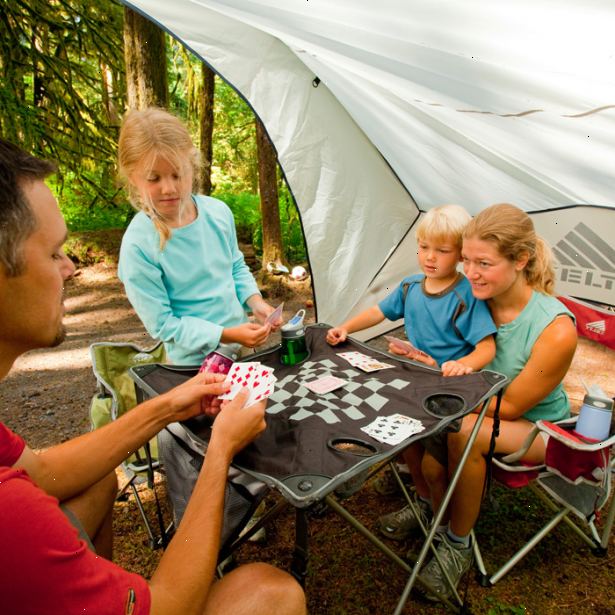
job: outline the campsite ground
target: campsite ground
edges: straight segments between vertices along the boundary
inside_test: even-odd
[[[88,355],[88,344],[99,340],[130,341],[147,347],[151,342],[126,301],[113,264],[103,262],[80,269],[74,280],[67,285],[67,326],[69,333],[65,343],[56,349],[31,352],[17,361],[9,378],[3,383],[0,416],[12,428],[22,434],[33,448],[43,448],[65,440],[89,429],[87,410],[95,388]],[[480,588],[473,575],[468,575],[468,586],[462,586],[473,614],[549,615],[556,613],[573,613],[579,615],[605,615],[615,612],[613,581],[615,570],[615,539],[611,538],[611,548],[607,558],[594,558],[572,532],[559,528],[493,589]],[[307,584],[310,613],[316,615],[391,613],[404,586],[404,576],[383,556],[355,534],[333,512],[310,522],[310,569]],[[476,532],[488,563],[512,552],[519,539],[529,536],[544,518],[533,497],[520,493],[495,489],[493,503],[487,503]],[[150,550],[133,501],[118,503],[115,525],[117,536],[115,559],[119,564],[147,576],[153,572],[161,554]],[[614,394],[615,353],[582,339],[565,385],[577,409],[583,396],[581,378],[598,384]],[[288,569],[292,554],[294,516],[288,507],[269,530],[266,545],[247,544],[239,552],[239,562],[266,560]],[[370,484],[345,503],[368,527],[374,527],[377,517],[401,505],[398,496],[378,496]],[[311,300],[309,285],[270,280],[265,289],[272,304],[285,299],[285,318]],[[441,613],[444,609],[416,600],[408,604],[404,613]],[[401,555],[418,546],[410,543],[394,546]],[[146,494],[148,511],[153,515],[153,500]],[[313,320],[314,311],[308,307],[308,317]]]

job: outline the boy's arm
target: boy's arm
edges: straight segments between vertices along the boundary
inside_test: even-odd
[[[477,343],[473,351],[467,355],[459,359],[443,363],[441,367],[444,376],[456,376],[465,374],[480,370],[484,367],[495,357],[496,347],[494,337],[491,335],[484,338]]]
[[[329,344],[336,345],[346,340],[348,334],[366,329],[383,321],[385,317],[380,307],[377,305],[367,309],[359,314],[341,324],[340,326],[330,329],[327,334],[326,340]]]

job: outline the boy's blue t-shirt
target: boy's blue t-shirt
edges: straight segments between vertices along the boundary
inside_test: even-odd
[[[473,297],[469,281],[461,274],[453,284],[438,294],[429,294],[424,288],[425,274],[418,274],[404,278],[397,288],[378,304],[385,317],[393,322],[403,317],[407,337],[413,345],[432,356],[440,366],[446,361],[459,359],[469,354],[482,339],[497,332],[486,303]],[[404,284],[408,284],[408,290],[404,301]]]

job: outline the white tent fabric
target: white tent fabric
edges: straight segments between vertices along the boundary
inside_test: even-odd
[[[611,0],[520,0],[511,4],[489,0],[380,0],[217,0],[139,0],[128,4],[152,19],[194,51],[244,96],[264,123],[273,142],[302,218],[312,273],[319,321],[334,324],[384,296],[402,277],[417,270],[412,228],[420,213],[442,203],[458,202],[474,213],[494,202],[510,201],[530,212],[542,212],[534,220],[557,251],[559,292],[615,305],[614,197],[615,145],[615,6]]]

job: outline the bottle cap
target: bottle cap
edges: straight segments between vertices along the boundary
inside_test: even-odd
[[[610,413],[613,409],[613,400],[607,398],[599,397],[594,395],[586,394],[584,397],[583,404],[604,410]]]
[[[284,325],[280,329],[282,337],[287,338],[291,338],[298,337],[304,335],[304,319],[306,314],[305,309],[301,309]]]

